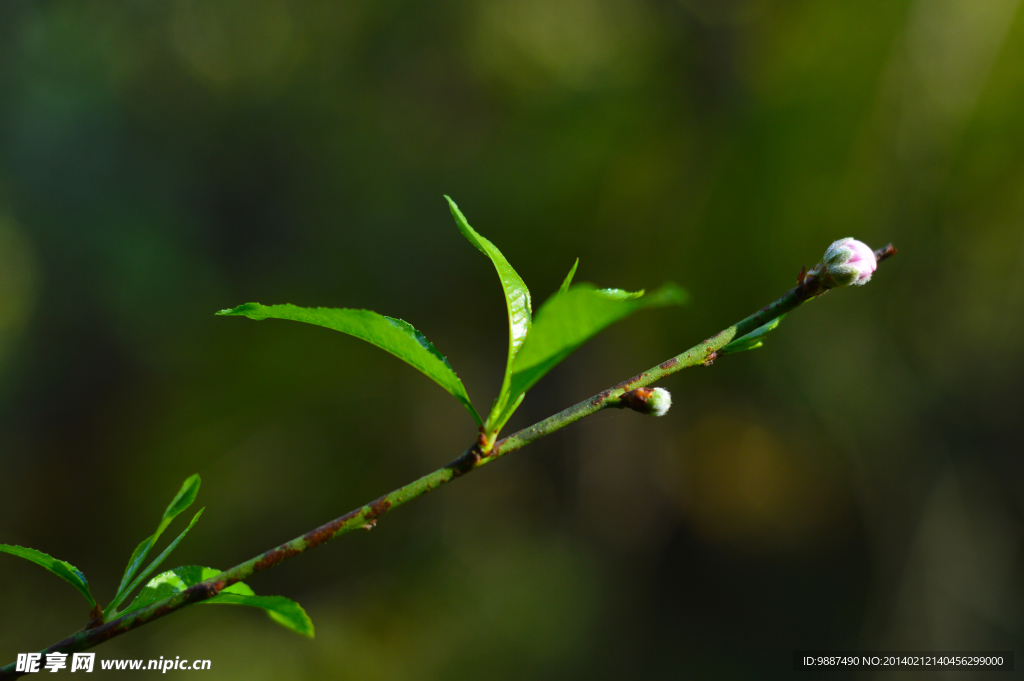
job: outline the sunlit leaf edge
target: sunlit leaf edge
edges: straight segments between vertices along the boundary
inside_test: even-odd
[[[509,325],[509,343],[506,366],[501,389],[493,404],[486,422],[487,429],[492,432],[499,416],[505,409],[510,396],[511,378],[514,360],[527,338],[532,322],[532,308],[531,295],[526,284],[496,246],[473,229],[457,205],[449,196],[444,195],[451,212],[460,231],[467,239],[491,260],[499,276],[505,300]]]

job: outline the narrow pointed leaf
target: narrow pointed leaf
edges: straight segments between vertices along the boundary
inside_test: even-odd
[[[91,608],[97,605],[92,595],[84,574],[71,564],[53,557],[43,552],[30,548],[5,544],[0,544],[0,551],[23,558],[39,565],[73,585],[86,599]]]
[[[126,567],[114,601],[119,602],[123,593],[127,588],[141,564],[145,559],[155,542],[156,535],[151,535],[137,545],[130,557]]]
[[[189,507],[194,501],[200,488],[201,480],[199,474],[194,474],[185,480],[177,493],[163,513],[161,520],[154,534],[142,541],[133,552],[128,562],[116,595],[112,602],[107,606],[106,613],[108,613],[125,599],[130,590],[128,586],[132,581],[137,572],[160,536],[174,518]]]
[[[451,197],[445,196],[458,228],[467,239],[490,259],[496,268],[503,290],[506,303],[509,323],[509,347],[506,368],[501,390],[487,421],[488,429],[493,431],[498,415],[506,408],[510,395],[510,385],[513,363],[524,344],[532,322],[532,313],[530,293],[525,283],[495,246],[472,228]]]
[[[433,380],[461,402],[480,426],[483,422],[470,401],[464,386],[446,359],[426,338],[423,334],[403,320],[388,317],[369,310],[336,308],[304,308],[289,304],[266,306],[256,303],[247,303],[232,309],[220,311],[217,315],[234,316],[244,316],[254,320],[275,319],[298,321],[325,327],[348,334],[370,343],[405,361]]]
[[[745,335],[733,341],[718,351],[718,355],[730,354],[760,348],[763,344],[766,335],[777,327],[785,315],[781,316]]]
[[[579,262],[579,258],[577,258],[574,263],[568,274],[560,287],[558,293],[564,293],[568,291],[578,266]]]
[[[311,637],[314,635],[314,627],[309,617],[298,603],[281,596],[256,596],[248,585],[239,582],[223,590],[219,595],[201,602],[205,604],[220,604],[243,605],[264,609],[274,621],[300,634]],[[131,604],[121,615],[126,614],[178,593],[195,584],[220,574],[221,570],[193,565],[176,568],[157,575],[142,590]]]
[[[170,543],[160,555],[156,558],[139,574],[125,591],[120,601],[113,604],[115,607],[123,602],[123,598],[132,592],[147,579],[149,575],[153,573],[179,544],[197,522],[205,509],[201,508],[194,516],[187,527]]]
[[[199,474],[194,474],[185,480],[181,488],[164,512],[160,525],[157,530],[156,535],[157,539],[174,518],[185,510],[193,503],[197,496],[201,482]]]
[[[686,293],[675,284],[667,284],[651,294],[645,295],[643,291],[627,292],[620,289],[597,289],[590,285],[580,284],[565,292],[555,294],[539,309],[529,337],[514,364],[510,391],[513,404],[550,370],[601,330],[641,309],[680,304],[686,300]],[[506,422],[514,407],[502,414],[501,423]]]

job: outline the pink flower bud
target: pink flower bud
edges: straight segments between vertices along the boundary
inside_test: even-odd
[[[844,238],[832,243],[825,253],[822,264],[824,270],[818,273],[825,288],[832,288],[837,286],[862,285],[868,282],[877,267],[877,263],[875,255],[871,248],[862,242],[851,238]]]

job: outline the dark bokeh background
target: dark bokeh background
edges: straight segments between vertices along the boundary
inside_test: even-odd
[[[374,532],[353,534],[250,580],[256,591],[300,600],[317,626],[316,640],[301,639],[247,608],[196,607],[97,648],[100,657],[209,657],[218,679],[790,678],[793,649],[1018,649],[1024,637],[1024,467],[1020,459],[1024,389],[1024,20],[1017,0],[810,1],[746,0],[481,0],[475,1],[190,0],[90,2],[0,2],[0,541],[36,547],[78,565],[102,600],[112,596],[126,559],[187,475],[200,472],[205,514],[172,563],[229,567],[447,462],[474,439],[473,421],[438,387],[386,353],[338,333],[299,324],[215,317],[212,312],[247,301],[369,308],[410,321],[447,354],[482,410],[500,383],[507,329],[493,266],[458,234],[441,195],[451,193],[476,228],[501,248],[541,302],[579,256],[579,280],[636,289],[674,279],[693,294],[688,308],[645,312],[601,335],[540,384],[508,426],[518,429],[677,353],[774,299],[839,236],[900,247],[865,289],[835,292],[790,315],[764,348],[668,378],[676,404],[664,420],[603,412],[393,513]],[[33,565],[0,555],[0,664],[57,640],[85,623],[86,609],[73,589]]]

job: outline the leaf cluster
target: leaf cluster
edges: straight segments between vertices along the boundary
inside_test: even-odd
[[[102,621],[109,621],[175,594],[195,584],[220,574],[220,570],[196,566],[184,566],[165,571],[146,581],[149,576],[163,563],[198,521],[204,509],[200,509],[181,533],[155,558],[142,569],[146,559],[162,534],[176,517],[190,507],[197,497],[201,481],[197,474],[186,479],[164,512],[154,533],[141,541],[130,556],[115,596],[102,610],[92,595],[86,576],[71,564],[34,549],[0,543],[0,551],[26,559],[39,565],[73,585],[86,599],[91,609],[91,616]],[[252,606],[265,610],[274,621],[303,635],[313,636],[313,625],[301,606],[287,598],[279,596],[258,596],[244,583],[239,582],[223,590],[219,595],[201,602]],[[141,585],[141,590],[125,608],[119,609]]]
[[[413,325],[366,309],[306,308],[288,304],[267,306],[251,302],[216,314],[232,316],[243,316],[256,320],[272,318],[305,322],[340,331],[376,345],[418,369],[455,397],[467,410],[485,435],[486,447],[490,447],[503,427],[523,401],[527,393],[544,375],[604,328],[642,309],[685,303],[687,293],[670,282],[651,294],[572,283],[579,261],[575,262],[560,288],[533,314],[531,294],[526,284],[497,247],[473,229],[454,201],[445,196],[459,232],[492,261],[502,287],[508,320],[508,348],[502,384],[486,418],[482,418],[470,400],[463,384],[446,358]]]

